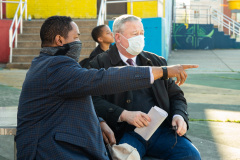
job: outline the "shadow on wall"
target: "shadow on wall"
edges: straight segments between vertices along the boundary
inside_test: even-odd
[[[236,39],[231,39],[229,35],[225,35],[224,32],[218,31],[217,27],[216,29],[212,24],[183,24],[175,23],[174,25],[173,23],[172,42],[172,49],[239,49],[240,47],[240,43],[235,40]]]

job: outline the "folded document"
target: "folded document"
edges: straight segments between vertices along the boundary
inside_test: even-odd
[[[151,119],[151,121],[148,126],[140,128],[136,128],[134,131],[140,135],[147,141],[149,140],[152,135],[162,123],[166,118],[168,115],[168,113],[162,109],[156,106],[152,107],[148,114],[148,115]]]

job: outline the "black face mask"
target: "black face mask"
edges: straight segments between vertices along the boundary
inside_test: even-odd
[[[57,47],[58,49],[56,53],[55,52],[54,56],[61,55],[65,55],[72,58],[78,62],[80,56],[81,48],[82,50],[82,45],[81,41],[76,41],[69,43],[62,45],[64,46]]]

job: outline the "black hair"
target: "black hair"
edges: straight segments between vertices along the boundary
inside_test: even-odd
[[[51,45],[52,45],[56,36],[59,35],[65,38],[69,37],[68,36],[69,31],[70,31],[73,29],[70,23],[72,22],[72,21],[71,17],[61,16],[52,16],[45,20],[45,21],[42,25],[40,32],[40,37],[42,42],[41,46],[44,47]]]
[[[98,40],[98,39],[102,34],[103,30],[102,32],[102,28],[106,26],[107,25],[100,25],[94,28],[93,29],[91,33],[92,37],[94,41],[99,43]]]

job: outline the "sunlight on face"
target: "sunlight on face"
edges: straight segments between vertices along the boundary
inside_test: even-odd
[[[80,36],[80,32],[78,27],[76,23],[75,22],[71,22],[71,25],[73,29],[70,31],[69,30],[68,36],[65,40],[64,44],[69,43],[76,41],[80,41],[79,36]]]

